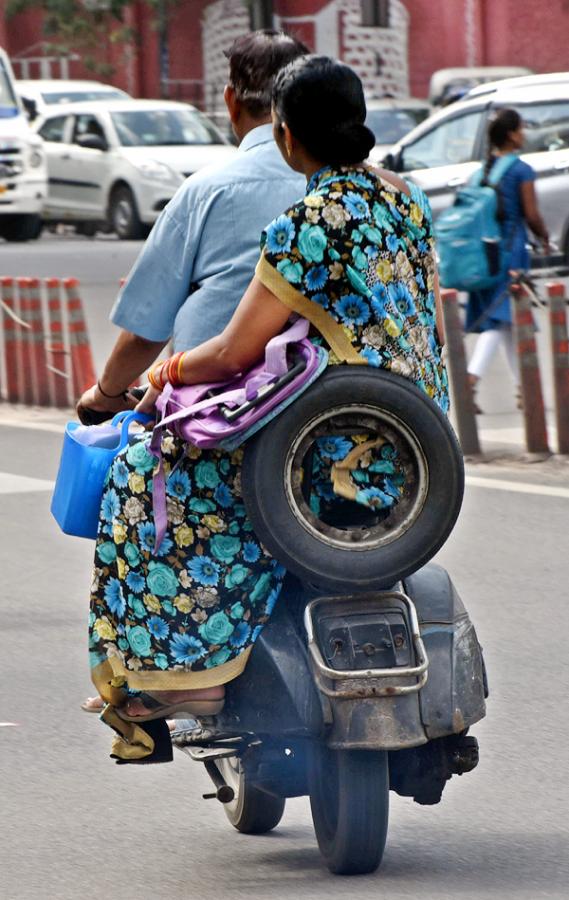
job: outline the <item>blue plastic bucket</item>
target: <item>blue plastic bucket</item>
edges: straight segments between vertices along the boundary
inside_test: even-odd
[[[117,414],[109,425],[83,426],[75,422],[70,422],[66,426],[59,468],[51,504],[51,512],[64,533],[77,536],[95,539],[97,535],[102,494],[107,473],[116,455],[128,444],[130,423],[134,421],[149,422],[154,418],[135,411],[124,411]]]

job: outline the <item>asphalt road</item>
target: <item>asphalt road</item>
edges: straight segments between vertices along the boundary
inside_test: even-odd
[[[202,900],[288,898],[293,894],[313,900],[359,895],[394,900],[457,900],[566,898],[569,883],[567,753],[569,713],[566,701],[569,563],[566,538],[569,497],[566,463],[525,466],[508,463],[472,467],[462,516],[438,560],[449,568],[477,627],[485,651],[491,689],[487,718],[474,729],[481,746],[481,764],[473,773],[452,780],[439,806],[421,807],[394,795],[385,861],[378,874],[350,880],[331,876],[320,862],[306,798],[289,801],[280,827],[268,837],[241,836],[229,827],[220,804],[200,799],[209,782],[200,766],[178,753],[173,764],[153,767],[118,767],[109,759],[110,731],[78,708],[89,687],[86,647],[86,622],[92,543],[60,535],[49,515],[49,483],[55,476],[64,415],[23,415],[0,406],[0,502],[2,529],[0,564],[0,893],[2,900]],[[36,244],[32,255],[14,259],[14,247],[0,246],[0,267],[18,274],[72,274],[86,270],[99,275],[99,299],[91,301],[100,319],[112,285],[139,247],[112,241],[64,240],[56,252],[47,239]]]

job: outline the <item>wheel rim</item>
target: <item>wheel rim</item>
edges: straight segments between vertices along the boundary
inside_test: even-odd
[[[227,785],[234,789],[234,799],[228,803],[224,805],[226,812],[233,814],[237,814],[240,799],[241,777],[242,776],[240,759],[236,757],[230,757],[217,760],[216,764]]]
[[[344,404],[327,410],[308,421],[296,436],[288,451],[284,467],[285,491],[290,508],[298,523],[315,538],[324,544],[344,550],[369,551],[391,543],[399,538],[414,525],[424,506],[429,486],[428,467],[423,451],[416,437],[400,418],[386,410],[362,404]],[[381,510],[365,525],[338,527],[319,518],[310,507],[303,493],[303,465],[317,438],[333,435],[338,436],[356,435],[365,432],[384,438],[387,443],[392,444],[399,455],[405,476],[406,492],[392,510]]]
[[[115,230],[120,233],[123,233],[129,230],[132,220],[132,205],[129,199],[125,197],[121,197],[115,204],[114,213]]]

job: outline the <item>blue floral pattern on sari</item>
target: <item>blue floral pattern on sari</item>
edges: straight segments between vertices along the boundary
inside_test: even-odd
[[[320,170],[311,178],[306,196],[268,226],[262,240],[265,258],[284,278],[307,298],[318,304],[340,324],[353,345],[369,365],[387,369],[411,380],[446,412],[448,408],[448,382],[436,329],[434,241],[430,208],[426,196],[415,185],[409,185],[410,194],[399,191],[365,165],[358,167]]]

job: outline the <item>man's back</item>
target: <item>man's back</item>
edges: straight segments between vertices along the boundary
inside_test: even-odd
[[[290,206],[305,193],[305,179],[286,166],[272,138],[271,125],[264,125],[254,129],[245,136],[240,148],[241,152],[223,166],[203,170],[189,179],[162,213],[115,306],[111,317],[114,323],[151,341],[165,340],[172,335],[175,350],[190,349],[221,332],[226,325],[252,277],[259,254],[259,241],[263,228],[276,216]]]

